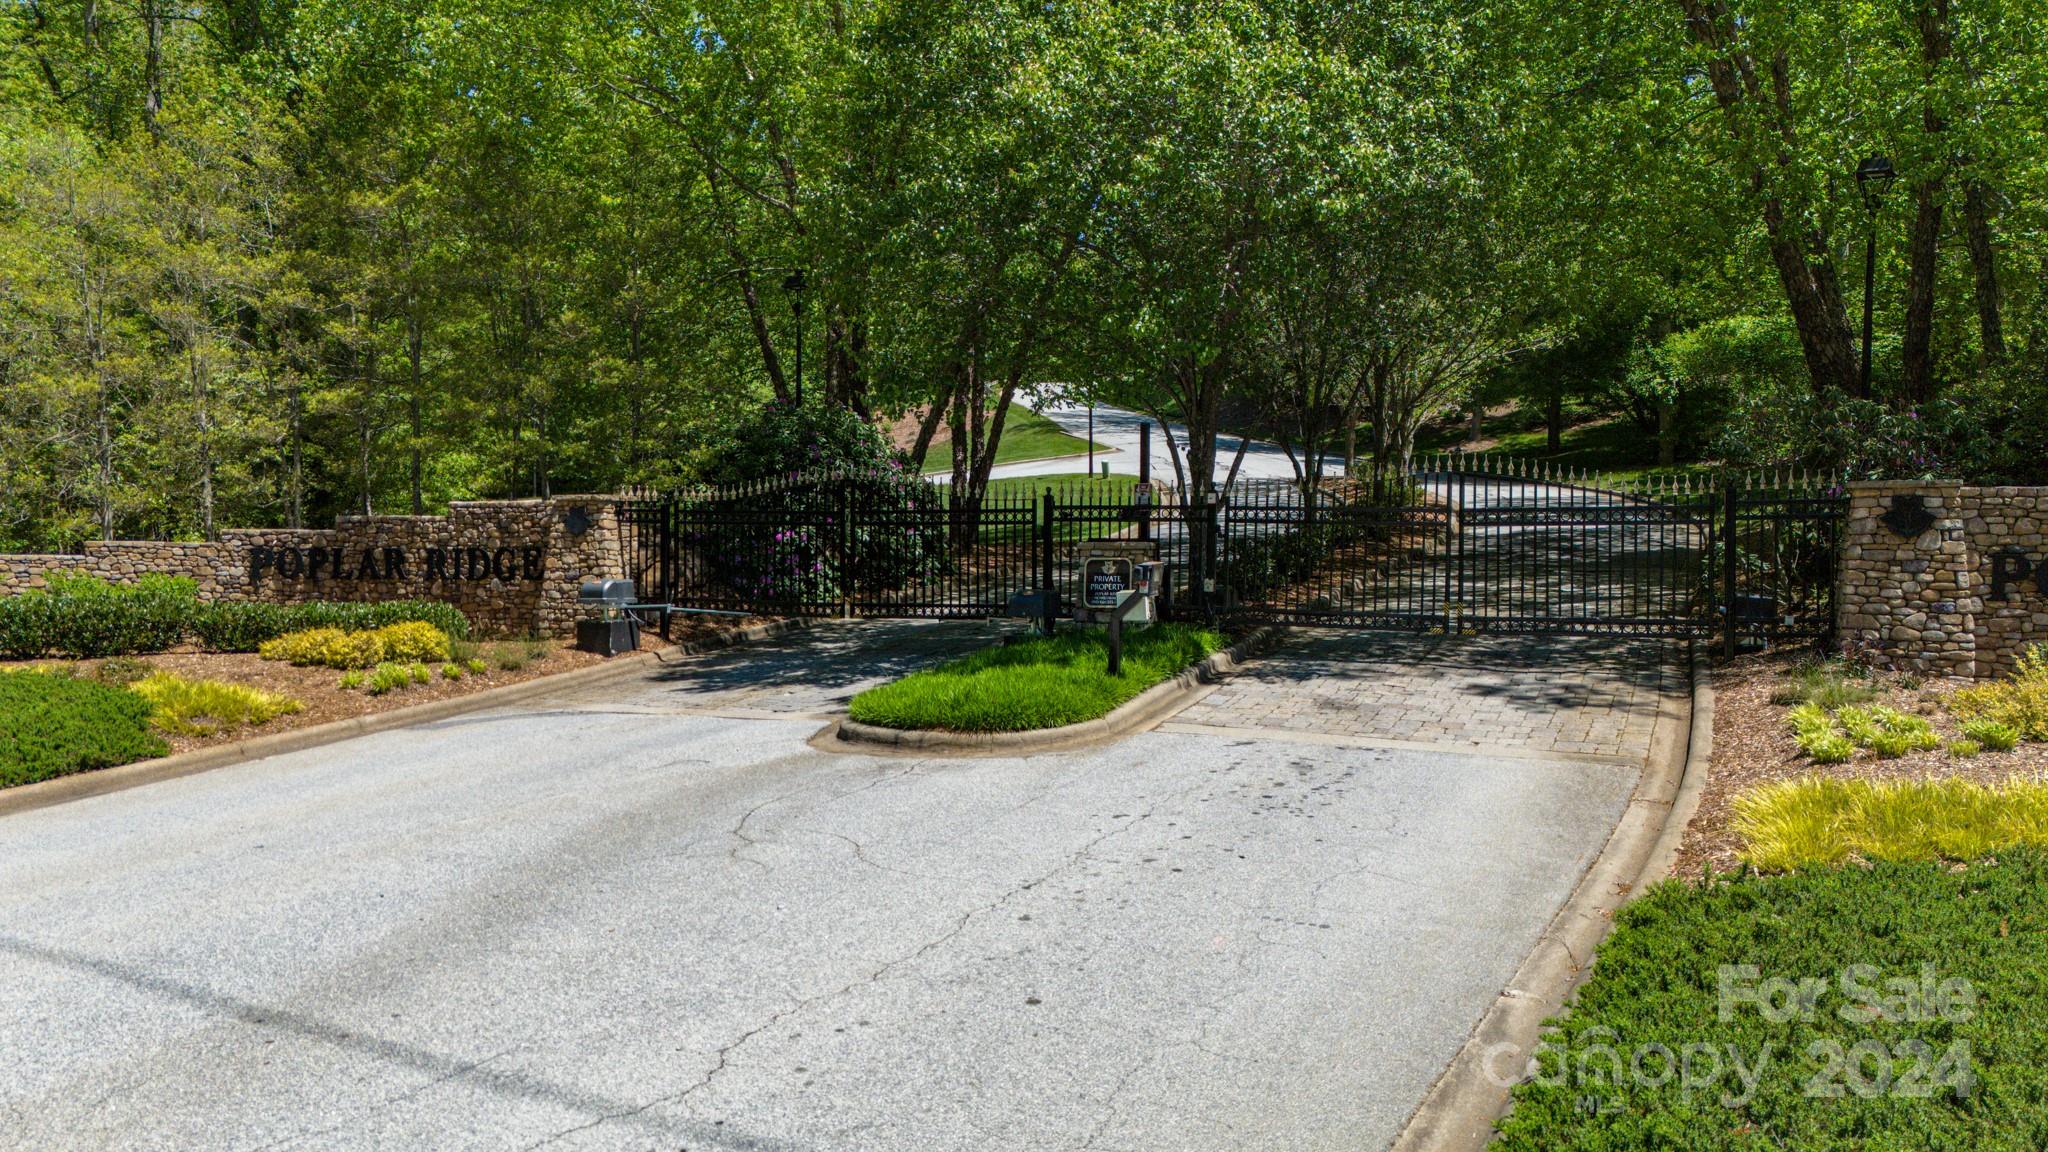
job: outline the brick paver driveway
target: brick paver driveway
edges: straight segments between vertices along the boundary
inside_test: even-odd
[[[1682,680],[1676,645],[1657,640],[1572,636],[1447,637],[1364,631],[1306,630],[1294,633],[1280,649],[1176,717],[1166,728],[1179,731],[1237,730],[1269,738],[1385,746],[1431,746],[1499,755],[1605,759],[1640,764],[1647,755],[1661,695],[1677,690]]]

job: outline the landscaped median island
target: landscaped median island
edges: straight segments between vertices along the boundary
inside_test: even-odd
[[[1070,629],[1056,636],[1014,640],[862,692],[850,701],[850,719],[881,728],[977,733],[1020,732],[1062,727],[1097,719],[1228,645],[1219,632],[1188,625],[1166,623],[1124,633],[1121,676],[1107,674],[1107,637],[1102,629]]]
[[[1704,800],[1687,830],[1678,873],[1621,910],[1584,987],[1534,1051],[1500,1058],[1495,1070],[1511,1076],[1534,1058],[1496,1147],[1521,1150],[1945,1149],[1993,1152],[2048,1149],[2048,775],[2048,659],[2037,651],[1995,682],[1942,681],[1841,661],[1774,655],[1738,659],[1715,674],[1714,752]]]

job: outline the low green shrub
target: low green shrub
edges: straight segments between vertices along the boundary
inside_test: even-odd
[[[343,690],[352,690],[364,687],[368,680],[368,673],[362,670],[350,670],[341,676],[338,683],[338,687]]]
[[[1844,763],[1852,759],[1857,749],[1855,741],[1840,733],[1830,731],[1811,737],[1803,735],[1798,740],[1800,746],[1815,763],[1824,764]]]
[[[1989,718],[1982,717],[1962,722],[1960,728],[1964,737],[1992,751],[2002,752],[2012,750],[2020,741],[2020,731],[2012,726]]]
[[[1877,689],[1863,669],[1843,659],[1805,661],[1787,671],[1783,682],[1774,689],[1771,696],[1772,703],[1782,705],[1811,704],[1828,711],[1866,702],[1877,696]]]
[[[457,662],[451,661],[441,666],[441,674],[444,680],[454,682],[462,680],[466,674],[464,665]]]
[[[44,593],[26,592],[17,595],[0,596],[0,659],[15,660],[31,660],[46,655],[53,646],[51,623],[53,599]]]
[[[1977,741],[1966,739],[1962,739],[1951,742],[1946,749],[1951,758],[1970,758],[1979,755],[1983,750],[1983,745]]]
[[[471,632],[466,617],[452,605],[430,601],[397,600],[370,602],[317,602],[297,605],[227,602],[204,605],[193,620],[193,633],[203,648],[217,652],[255,652],[263,642],[293,632],[332,627],[344,631],[366,631],[409,622],[428,623],[453,639],[466,639]]]
[[[407,665],[395,663],[380,663],[370,670],[365,688],[370,695],[377,696],[408,687],[415,680],[411,670]]]
[[[1531,1052],[1532,1076],[1518,1088],[1491,1152],[1933,1152],[2036,1152],[2048,1143],[2048,1001],[2048,952],[2041,935],[2048,918],[2048,854],[2017,849],[1966,868],[1934,863],[1884,863],[1779,876],[1728,875],[1703,885],[1668,880],[1621,907],[1584,985]]]
[[[368,633],[376,638],[381,650],[381,660],[444,661],[451,658],[449,637],[437,627],[423,622],[407,622],[383,627]]]
[[[985,732],[1032,730],[1073,724],[1097,718],[1225,645],[1221,635],[1187,625],[1163,624],[1124,636],[1123,675],[1113,678],[1106,673],[1107,639],[1100,629],[1071,630],[1053,638],[1039,638],[988,649],[862,692],[850,703],[850,716],[858,722],[893,728]]]
[[[0,787],[19,785],[86,770],[115,766],[168,753],[168,746],[147,728],[153,705],[133,692],[86,679],[28,671],[0,672]]]
[[[126,687],[153,674],[156,670],[149,662],[132,656],[122,656],[107,659],[94,666],[91,672],[92,677],[100,682],[122,687]]]
[[[1818,763],[1838,763],[1850,759],[1858,747],[1865,748],[1882,758],[1895,758],[1910,752],[1939,748],[1942,741],[1928,720],[1884,705],[1848,705],[1831,714],[1819,703],[1808,701],[1788,710],[1785,721],[1793,728],[1797,745]]]
[[[211,680],[191,680],[159,671],[133,683],[129,689],[155,706],[150,723],[160,731],[175,735],[206,736],[228,728],[263,724],[276,717],[301,711],[303,703],[293,698],[247,686]]]
[[[0,599],[0,656],[29,660],[49,654],[84,659],[166,651],[180,642],[199,607],[196,584],[189,578],[147,574],[130,583],[112,584],[91,575],[71,573],[48,576],[47,587]]]

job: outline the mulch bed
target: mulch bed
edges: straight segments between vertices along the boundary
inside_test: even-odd
[[[190,679],[208,679],[246,685],[291,696],[303,703],[303,709],[261,725],[228,730],[204,737],[164,736],[173,754],[466,695],[604,663],[605,657],[578,651],[568,641],[549,641],[545,654],[512,671],[496,665],[498,650],[523,654],[527,648],[522,641],[482,642],[487,671],[452,681],[440,677],[438,664],[432,680],[374,697],[362,689],[340,689],[341,671],[266,661],[253,654],[220,654],[181,650],[135,658],[157,669]],[[679,617],[672,623],[671,638],[676,644],[708,639],[762,621],[751,618],[692,619]],[[20,663],[0,662],[0,669],[31,667],[72,667],[80,676],[90,676],[101,661],[47,659]],[[661,646],[660,636],[648,636],[647,646]]]
[[[1818,765],[1801,754],[1783,717],[1790,707],[1769,700],[1788,670],[1808,657],[1804,652],[1788,651],[1738,657],[1710,673],[1715,695],[1713,746],[1708,781],[1698,810],[1688,827],[1673,874],[1690,879],[1699,877],[1706,866],[1721,872],[1737,868],[1739,842],[1730,826],[1734,798],[1744,791],[1771,782],[1812,775],[1846,778],[1965,778],[1988,784],[2048,771],[2048,745],[2023,743],[2011,751],[1957,759],[1938,749],[1883,760],[1864,750],[1847,763]],[[1958,737],[1958,722],[1941,704],[1949,692],[1979,682],[1952,678],[1917,678],[1879,672],[1872,675],[1880,694],[1870,702],[1925,716],[1946,742]]]

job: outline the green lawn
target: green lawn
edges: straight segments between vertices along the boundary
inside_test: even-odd
[[[1649,475],[1665,475],[1708,471],[1706,464],[1683,463],[1670,467],[1658,467],[1655,437],[1645,435],[1630,421],[1619,418],[1577,424],[1563,431],[1560,450],[1552,451],[1543,427],[1499,433],[1496,428],[1497,442],[1483,451],[1488,454],[1548,463],[1560,468],[1581,469],[1620,479],[1637,479]],[[1449,451],[1465,444],[1463,424],[1427,439],[1419,446],[1426,451]]]
[[[1137,477],[1127,475],[1091,476],[1084,473],[1062,473],[1051,475],[992,480],[989,485],[990,503],[1011,506],[1018,500],[1039,501],[1049,487],[1060,505],[1129,506]],[[1125,524],[1091,520],[1066,520],[1058,524],[1054,537],[1060,543],[1070,543],[1118,533]]]
[[[983,732],[1025,731],[1071,725],[1100,717],[1225,645],[1218,633],[1185,625],[1163,624],[1125,634],[1122,675],[1114,678],[1106,673],[1107,641],[1104,629],[1068,627],[1054,638],[1035,638],[988,649],[862,692],[850,702],[850,715],[854,721],[888,728]]]
[[[1083,454],[1089,451],[1089,440],[1064,433],[1053,421],[1020,404],[1012,404],[1009,408],[995,459],[997,465]],[[949,441],[942,437],[934,440],[925,457],[928,468],[943,469],[950,457]]]
[[[1854,865],[1785,876],[1720,878],[1705,888],[1667,881],[1621,911],[1587,984],[1537,1052],[1539,1074],[1516,1089],[1514,1110],[1502,1124],[1501,1152],[1668,1150],[1672,1152],[1872,1152],[1876,1151],[2015,1152],[2048,1148],[2048,854],[2017,848],[1964,870],[1940,863]],[[1773,997],[1761,1008],[1752,995],[1760,989]],[[1887,1016],[1860,1011],[1876,1003]]]

